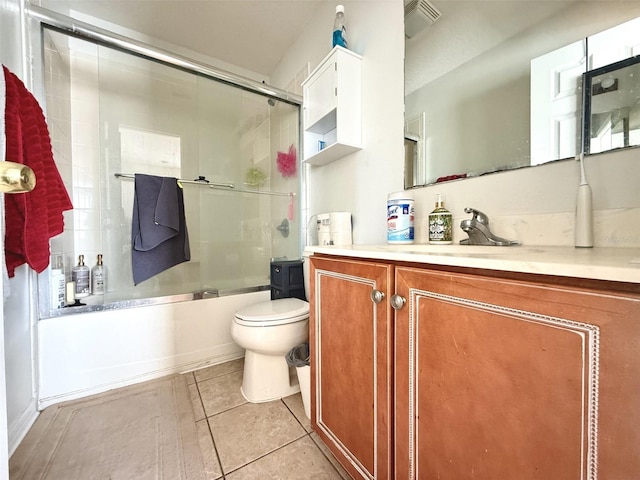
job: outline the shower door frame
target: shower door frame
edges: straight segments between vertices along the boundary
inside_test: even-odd
[[[303,103],[302,96],[246,77],[193,60],[179,54],[121,35],[39,6],[30,4],[25,7],[26,27],[25,36],[29,39],[36,39],[40,41],[28,41],[30,68],[29,67],[31,90],[44,100],[44,40],[43,29],[47,28],[61,33],[149,60],[212,80],[224,83],[243,90],[261,95],[301,108]],[[117,309],[201,299],[216,296],[241,294],[268,289],[268,285],[263,287],[238,288],[227,291],[213,292],[205,291],[192,294],[180,294],[149,298],[124,300],[101,305],[90,305],[67,311],[53,311],[45,312],[47,317],[65,315],[71,313],[84,313],[109,309]],[[301,224],[306,225],[308,199],[307,188],[308,171],[303,167],[300,179],[300,210],[302,214]],[[302,151],[302,115],[298,115],[298,144]],[[300,236],[299,245],[300,253],[304,249],[306,235],[303,228]]]

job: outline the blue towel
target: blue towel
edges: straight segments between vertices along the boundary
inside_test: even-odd
[[[190,260],[190,252],[187,228],[185,218],[183,193],[177,182],[177,178],[162,177],[140,174],[136,174],[132,220],[132,264],[133,276],[135,285],[154,276],[163,271],[176,265]]]

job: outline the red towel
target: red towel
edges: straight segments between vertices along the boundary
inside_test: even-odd
[[[63,232],[64,224],[62,212],[73,208],[68,194],[54,162],[49,134],[44,115],[37,101],[18,77],[3,66],[6,88],[5,125],[6,145],[6,160],[24,164],[32,168],[36,177],[36,186],[33,192],[5,195],[5,250],[7,270],[10,277],[14,276],[15,268],[25,263],[39,273],[46,269],[49,264],[50,254],[49,239]]]

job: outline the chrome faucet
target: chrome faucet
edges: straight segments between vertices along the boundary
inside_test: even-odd
[[[489,219],[487,215],[480,211],[469,207],[465,207],[464,211],[473,215],[470,219],[466,219],[461,222],[460,228],[467,233],[469,238],[460,241],[460,245],[478,245],[503,246],[520,245],[519,241],[508,240],[495,235],[490,231],[489,224]]]

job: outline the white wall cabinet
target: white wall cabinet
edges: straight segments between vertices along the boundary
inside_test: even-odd
[[[330,52],[303,83],[304,161],[316,165],[324,165],[362,148],[362,115],[361,56],[349,50],[336,46]]]

